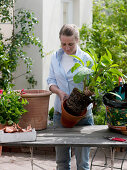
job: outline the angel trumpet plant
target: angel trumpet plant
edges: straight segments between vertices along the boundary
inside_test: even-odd
[[[74,75],[73,80],[75,83],[79,83],[83,81],[84,85],[83,91],[85,91],[86,87],[92,92],[93,92],[96,97],[97,97],[101,94],[105,93],[114,89],[115,85],[118,85],[118,78],[120,77],[124,77],[120,70],[119,72],[119,67],[118,65],[114,63],[111,53],[107,50],[106,49],[107,53],[104,54],[104,55],[99,58],[98,58],[96,53],[91,49],[88,50],[91,52],[87,52],[91,57],[92,58],[94,63],[92,67],[91,66],[91,61],[88,61],[85,63],[78,57],[74,55],[71,55],[79,61],[71,68],[71,72],[73,72],[77,69],[78,69],[78,73]]]

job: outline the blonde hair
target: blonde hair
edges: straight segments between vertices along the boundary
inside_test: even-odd
[[[79,31],[78,27],[74,24],[64,24],[61,29],[59,33],[59,37],[60,39],[61,35],[71,36],[74,35],[75,39],[79,40]]]

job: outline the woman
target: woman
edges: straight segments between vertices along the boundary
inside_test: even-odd
[[[77,70],[73,73],[71,73],[71,68],[77,61],[76,59],[69,55],[75,55],[81,58],[85,63],[89,60],[93,63],[93,62],[90,56],[79,48],[78,46],[79,38],[79,32],[77,26],[73,24],[64,24],[59,33],[59,36],[61,44],[61,48],[53,54],[51,60],[49,76],[48,77],[47,82],[51,91],[56,94],[56,97],[54,105],[54,119],[53,117],[54,126],[58,128],[62,126],[60,121],[61,115],[61,103],[63,102],[64,98],[68,97],[74,87],[78,87],[77,88],[82,90],[83,88],[83,83],[77,84],[76,85],[73,81],[73,76],[76,74]],[[69,147],[64,147],[58,146],[60,147],[56,147],[56,156],[57,170],[70,170],[71,168],[71,148]],[[74,149],[75,153],[77,168],[77,170],[89,170],[89,148],[87,147],[75,147]],[[93,123],[92,109],[92,105],[93,104],[89,105],[87,109],[87,113],[86,117],[81,120],[78,124],[79,125],[92,125]]]

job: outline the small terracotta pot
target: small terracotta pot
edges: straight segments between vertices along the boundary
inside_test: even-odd
[[[65,110],[66,100],[65,100],[62,105],[61,108],[62,109],[61,120],[62,125],[67,128],[71,128],[75,126],[78,122],[86,116],[87,108],[85,109],[84,110],[80,115],[78,114],[80,116],[76,116],[72,115]]]

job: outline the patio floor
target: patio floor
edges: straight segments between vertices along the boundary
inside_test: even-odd
[[[3,152],[1,157],[0,158],[0,170],[31,170],[30,154],[26,153],[21,153],[7,152]],[[34,162],[40,166],[44,167],[43,168],[43,170],[55,170],[56,168],[55,157],[55,153],[51,152],[53,153],[41,154],[35,153],[34,156]],[[95,161],[94,159],[94,164],[103,165],[104,165],[104,151],[107,153],[105,154],[110,156],[110,154],[109,149],[104,149],[103,151],[99,149],[96,156]],[[71,162],[71,168],[72,170],[76,170],[75,156],[73,154]],[[92,170],[110,170],[110,168],[101,167],[95,166],[93,166]],[[125,151],[121,152],[116,152],[115,156],[121,158],[123,158]],[[115,162],[114,166],[118,168],[120,168],[121,164],[121,160],[115,160]],[[91,163],[91,158],[93,154],[94,153],[96,148],[91,148],[90,157],[90,161]],[[126,161],[125,159],[123,166],[123,170],[127,170],[127,160]],[[41,169],[35,166],[34,166],[34,170],[38,170]],[[108,166],[110,163],[110,159],[108,159]],[[127,156],[126,155],[126,160],[127,158]]]

